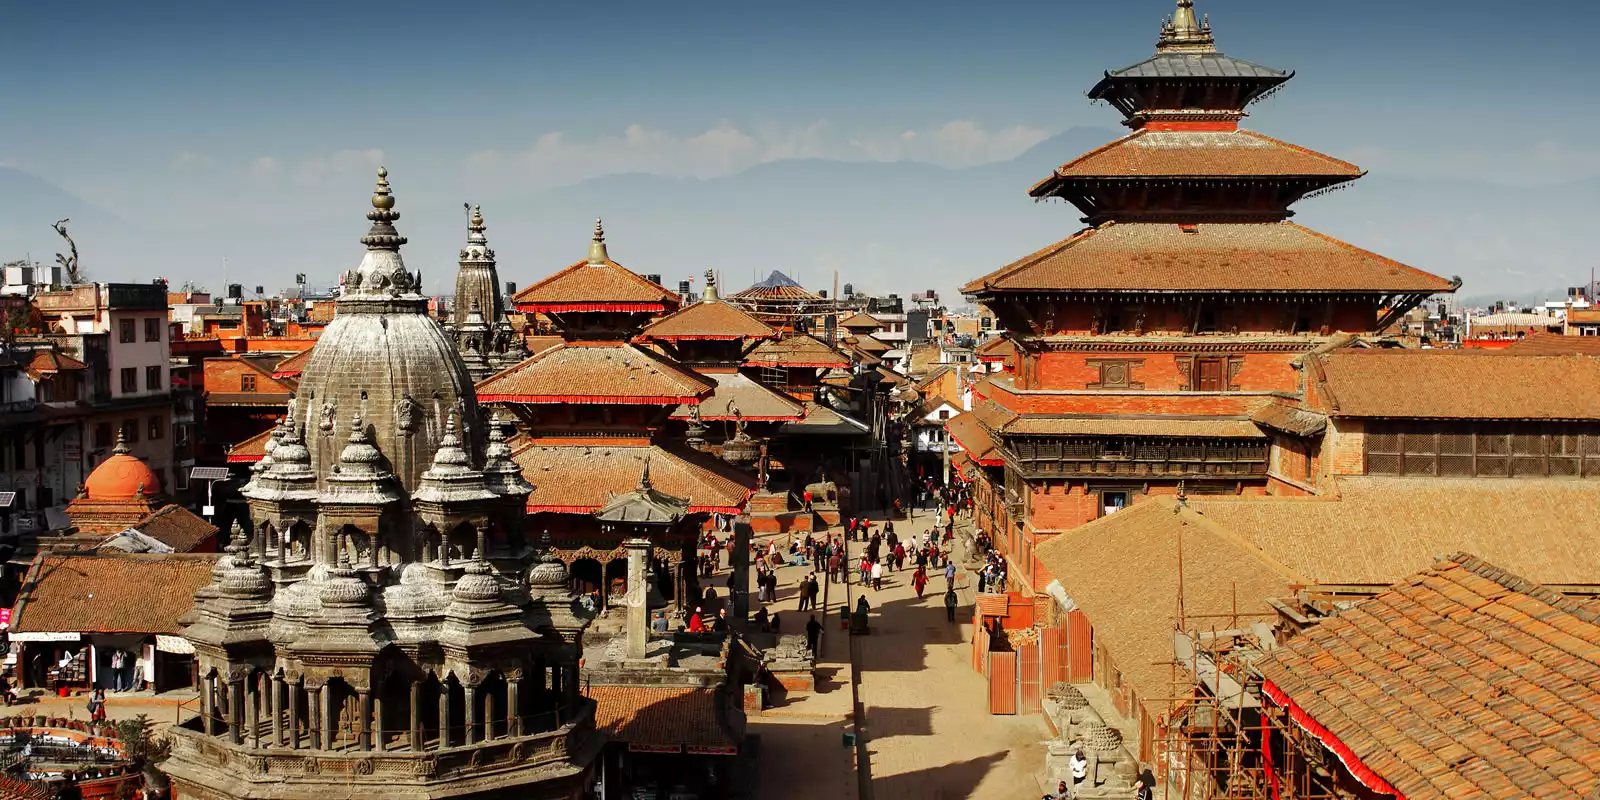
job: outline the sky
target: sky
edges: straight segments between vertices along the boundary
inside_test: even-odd
[[[141,229],[194,241],[187,257],[160,256],[171,276],[205,279],[224,255],[271,282],[307,264],[249,248],[237,232],[255,225],[284,231],[357,217],[376,164],[389,166],[404,209],[459,214],[462,201],[555,192],[606,176],[633,174],[714,180],[790,159],[920,163],[957,170],[1006,161],[1072,127],[1116,127],[1117,114],[1083,97],[1101,73],[1148,57],[1171,0],[932,2],[520,2],[88,2],[0,3],[0,165],[29,173]],[[1228,54],[1298,72],[1286,89],[1254,107],[1248,126],[1400,178],[1538,185],[1600,179],[1600,151],[1591,145],[1600,107],[1591,102],[1589,5],[1578,0],[1523,2],[1198,0]],[[0,259],[56,246],[41,208],[41,221],[0,218]],[[540,275],[568,262],[552,251],[527,254]],[[131,248],[118,259],[147,268],[155,258]],[[329,276],[350,260],[342,250],[327,256]],[[1018,242],[1016,256],[1042,243]],[[34,212],[1,206],[12,217]],[[972,266],[971,277],[999,265]]]

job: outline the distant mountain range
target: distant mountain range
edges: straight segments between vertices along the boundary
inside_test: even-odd
[[[934,288],[952,302],[956,286],[1079,230],[1078,211],[1068,204],[1031,202],[1025,190],[1055,167],[1122,134],[1110,128],[1073,128],[1010,160],[959,170],[919,163],[794,160],[764,164],[727,177],[700,180],[637,174],[613,175],[554,190],[480,196],[504,278],[524,285],[584,256],[594,215],[606,217],[613,257],[641,273],[660,274],[668,285],[714,267],[733,290],[779,268],[813,289],[830,288],[834,272],[861,291],[902,294]],[[1597,262],[1589,232],[1600,203],[1600,180],[1543,187],[1503,186],[1471,180],[1430,180],[1372,175],[1339,192],[1301,204],[1296,221],[1427,271],[1466,280],[1462,296],[1544,300],[1586,281]],[[102,280],[192,279],[221,290],[217,266],[225,255],[241,267],[229,279],[276,288],[305,271],[315,283],[331,283],[359,261],[365,196],[323,198],[309,224],[241,226],[232,221],[208,223],[209,208],[187,210],[194,228],[171,232],[131,223],[24,171],[0,167],[0,259],[21,258],[26,250],[45,263],[60,245],[48,223],[71,216],[89,275]],[[423,269],[429,291],[449,291],[463,232],[458,202],[408,193],[399,169],[396,174],[408,264]]]

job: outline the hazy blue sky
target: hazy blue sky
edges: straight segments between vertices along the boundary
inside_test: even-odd
[[[0,164],[25,170],[141,225],[214,231],[249,220],[285,224],[324,218],[360,197],[374,164],[386,161],[411,204],[422,195],[457,210],[462,199],[558,187],[625,171],[704,178],[734,174],[760,163],[800,157],[881,161],[910,160],[956,168],[1004,160],[1072,126],[1115,126],[1117,115],[1082,96],[1102,72],[1147,57],[1171,0],[938,2],[494,2],[444,3],[382,2],[55,2],[0,4]],[[1467,174],[1515,184],[1564,181],[1600,176],[1591,4],[1581,2],[1200,0],[1226,53],[1299,72],[1286,90],[1255,107],[1250,127],[1351,160],[1381,175],[1427,178]],[[35,241],[0,241],[6,253]]]

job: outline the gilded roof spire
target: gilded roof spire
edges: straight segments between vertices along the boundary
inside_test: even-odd
[[[587,261],[592,265],[601,265],[610,261],[605,242],[605,235],[602,220],[597,218]]]
[[[715,271],[709,268],[706,272],[706,287],[702,299],[705,302],[715,302],[720,299],[716,283]]]
[[[1215,52],[1215,43],[1208,17],[1196,18],[1193,0],[1177,0],[1177,7],[1173,16],[1164,21],[1158,45],[1158,52],[1196,53]]]
[[[653,490],[653,485],[650,479],[650,468],[651,456],[647,453],[644,457],[642,471],[636,491],[643,493],[647,493]]]
[[[373,223],[366,236],[362,237],[361,242],[367,245],[369,250],[396,250],[407,242],[406,238],[399,235],[393,223],[400,218],[400,213],[394,210],[395,200],[388,181],[386,168],[379,166],[378,171],[378,178],[371,201],[374,209],[365,216]]]
[[[125,430],[119,427],[116,441],[112,450],[112,455],[131,455],[131,450],[126,439]]]

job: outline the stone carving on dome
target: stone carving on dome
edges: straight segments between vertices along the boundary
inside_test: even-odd
[[[403,436],[410,436],[414,434],[421,422],[421,408],[409,393],[403,393],[396,403],[395,410],[396,429]]]
[[[321,405],[320,412],[319,429],[325,433],[330,433],[336,428],[336,418],[337,410],[336,405],[332,399],[325,399]]]

